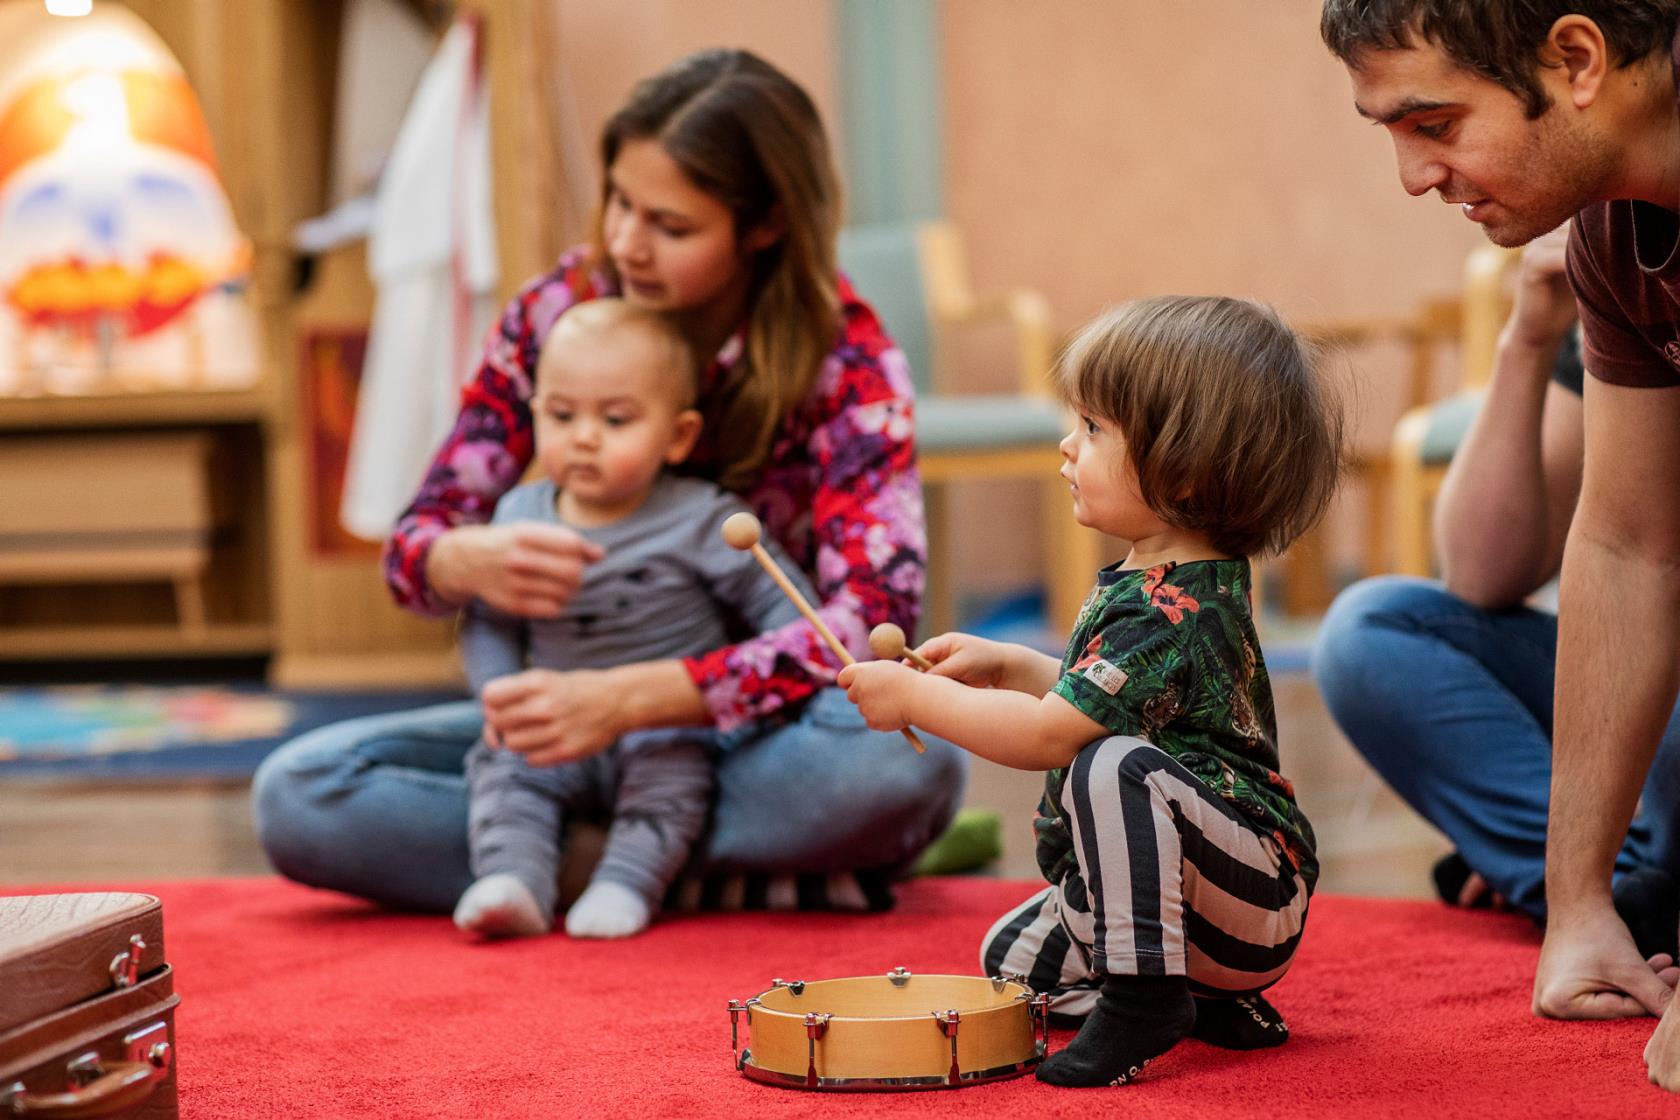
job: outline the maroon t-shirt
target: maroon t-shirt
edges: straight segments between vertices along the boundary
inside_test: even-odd
[[[1568,247],[1568,275],[1578,301],[1582,324],[1584,361],[1588,372],[1601,381],[1625,386],[1660,387],[1680,385],[1680,213],[1642,201],[1618,200],[1587,207],[1576,216]],[[1676,79],[1676,97],[1680,102],[1680,38],[1677,34],[1672,50]]]

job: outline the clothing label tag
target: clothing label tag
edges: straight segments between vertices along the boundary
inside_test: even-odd
[[[1128,679],[1127,673],[1105,660],[1097,659],[1086,668],[1083,675],[1109,695],[1114,696]]]

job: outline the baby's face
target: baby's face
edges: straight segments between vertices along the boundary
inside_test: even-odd
[[[685,407],[667,356],[656,343],[632,329],[556,337],[544,348],[533,405],[537,456],[542,470],[573,503],[602,515],[626,514],[639,505],[664,465],[678,463],[691,451],[699,426],[698,414]]]

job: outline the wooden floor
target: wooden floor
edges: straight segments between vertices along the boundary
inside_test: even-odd
[[[244,784],[204,784],[106,787],[64,783],[0,783],[0,883],[116,882],[146,879],[260,874],[269,870],[252,834]],[[1382,786],[1333,725],[1309,679],[1300,673],[1274,677],[1284,764],[1317,834],[1323,868],[1320,889],[1376,896],[1428,897],[1428,867],[1446,848],[1445,842]],[[974,760],[966,803],[996,810],[1004,817],[1004,853],[995,873],[1011,877],[1035,878],[1030,820],[1041,786],[1041,777]]]

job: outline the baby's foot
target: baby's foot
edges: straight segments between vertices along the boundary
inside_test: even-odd
[[[529,888],[511,873],[495,873],[477,880],[464,892],[455,909],[452,920],[459,929],[486,938],[503,938],[537,936],[551,932],[553,921],[551,914],[545,914]]]
[[[1111,976],[1104,982],[1097,1004],[1073,1040],[1060,1051],[1043,1060],[1036,1072],[1037,1079],[1055,1085],[1078,1087],[1126,1084],[1135,1079],[1145,1066],[1189,1035],[1195,1024],[1196,1008],[1184,977],[1149,977]]]
[[[611,881],[593,881],[567,912],[565,919],[565,931],[572,936],[584,938],[620,938],[634,935],[645,929],[652,918],[652,907],[647,899],[627,886]]]

